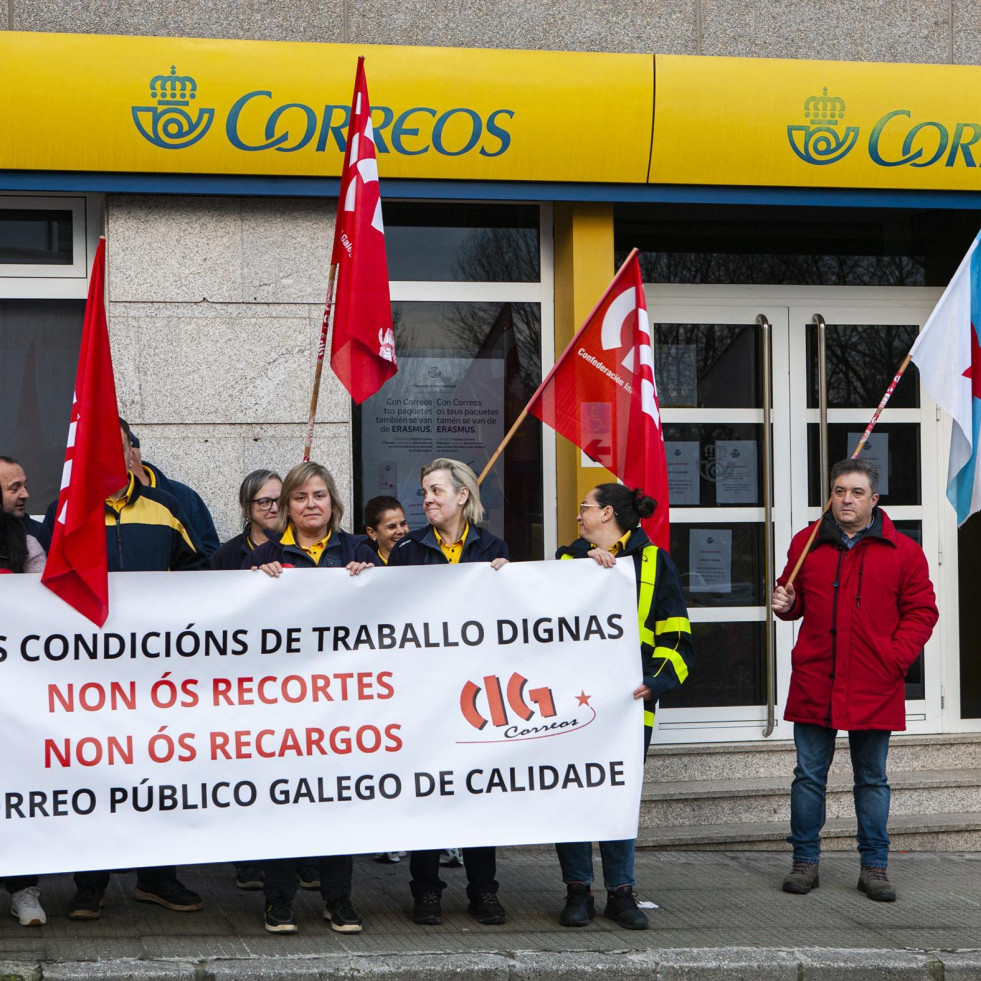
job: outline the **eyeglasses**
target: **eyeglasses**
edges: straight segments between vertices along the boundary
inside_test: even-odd
[[[252,499],[250,503],[256,504],[260,511],[269,511],[274,508],[278,508],[278,498],[264,497],[262,498]]]
[[[587,508],[592,507],[599,507],[601,508],[605,506],[597,504],[589,503],[584,501],[580,504],[578,514],[582,515],[583,511]]]

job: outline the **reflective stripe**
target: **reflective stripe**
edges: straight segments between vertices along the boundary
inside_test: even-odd
[[[656,574],[657,546],[645,546],[642,555],[638,601],[638,624],[641,643],[653,647],[655,644],[655,635],[646,624],[653,605]]]
[[[653,711],[649,711],[645,709],[644,712],[644,723],[646,727],[653,727],[655,719],[655,714]]]
[[[683,683],[688,675],[688,668],[681,654],[672,648],[664,647],[656,647],[654,651],[654,658],[659,657],[672,664],[675,670],[679,683]]]
[[[659,634],[667,632],[691,633],[691,628],[689,619],[685,617],[672,617],[667,619],[656,622],[656,632]]]

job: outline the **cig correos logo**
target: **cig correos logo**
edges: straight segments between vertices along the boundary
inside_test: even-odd
[[[500,742],[557,736],[583,728],[596,719],[596,712],[589,703],[590,696],[582,692],[575,697],[577,704],[575,715],[560,715],[556,706],[552,688],[546,685],[528,689],[528,680],[515,671],[503,687],[501,678],[495,675],[483,677],[481,685],[469,680],[463,687],[460,696],[460,709],[465,720],[476,730],[484,735],[484,739],[462,740],[457,742]]]

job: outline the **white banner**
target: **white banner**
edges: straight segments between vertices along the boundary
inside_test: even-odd
[[[252,572],[128,573],[110,575],[110,618],[100,631],[29,576],[0,576],[0,745],[4,745],[0,824],[0,869],[6,875],[122,867],[446,847],[630,838],[636,834],[642,774],[642,706],[630,694],[641,681],[632,562],[605,571],[591,562],[514,562],[497,573],[487,565],[373,569],[353,579],[343,570],[287,570],[278,581]]]

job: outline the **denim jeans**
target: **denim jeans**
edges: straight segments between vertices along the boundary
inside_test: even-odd
[[[635,839],[599,842],[604,884],[608,892],[612,892],[619,886],[635,884],[634,873]],[[588,842],[555,843],[564,883],[581,882],[591,886],[593,879],[592,843]]]
[[[793,860],[816,863],[820,854],[819,834],[825,822],[827,774],[834,756],[837,730],[813,724],[794,723],[794,731],[797,759],[791,791],[791,834],[786,840],[793,845]],[[887,867],[889,839],[887,832],[890,792],[885,770],[891,732],[880,730],[856,730],[848,733],[854,783],[853,791],[858,828],[857,838],[862,866]]]
[[[599,842],[604,884],[608,892],[613,892],[617,887],[626,885],[634,886],[635,839]],[[568,842],[555,844],[564,884],[577,882],[592,885],[593,879],[592,842]],[[643,738],[644,754],[646,760],[653,729],[645,726]]]

